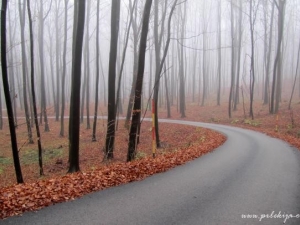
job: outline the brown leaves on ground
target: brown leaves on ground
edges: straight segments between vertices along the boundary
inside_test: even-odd
[[[112,163],[99,169],[93,171],[76,173],[53,178],[48,180],[42,180],[32,183],[28,183],[1,188],[0,203],[0,218],[4,218],[15,215],[19,215],[26,211],[37,210],[50,205],[75,199],[88,193],[114,186],[134,181],[141,180],[153,174],[162,172],[196,158],[211,151],[223,143],[226,138],[222,135],[213,131],[202,128],[194,128],[194,134],[188,134],[195,138],[193,142],[188,143],[185,147],[178,148],[170,151],[161,151],[156,158],[147,156],[139,160],[127,163],[121,162]]]

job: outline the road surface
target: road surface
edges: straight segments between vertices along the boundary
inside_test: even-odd
[[[161,122],[170,122],[211,128],[225,134],[228,138],[224,144],[213,152],[193,161],[164,173],[154,175],[144,180],[108,189],[87,195],[75,201],[63,203],[48,207],[36,212],[29,212],[20,217],[14,217],[4,220],[0,220],[1,225],[13,224],[44,225],[81,225],[136,224],[141,225],[170,224],[187,225],[191,224],[212,225],[268,224],[272,225],[279,224],[300,224],[300,151],[290,146],[284,142],[253,131],[221,125],[194,122],[170,120],[161,120]],[[258,217],[256,218],[243,218],[243,214],[247,217]]]

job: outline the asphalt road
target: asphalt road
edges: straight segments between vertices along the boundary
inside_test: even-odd
[[[167,172],[155,175],[144,180],[112,188],[85,196],[77,200],[48,207],[37,212],[26,213],[22,216],[9,218],[5,220],[0,220],[0,225],[12,224],[45,225],[65,225],[134,224],[143,225],[150,224],[207,225],[273,224],[300,224],[300,218],[284,218],[287,216],[300,216],[300,151],[291,147],[286,143],[257,132],[220,125],[178,121],[173,120],[168,122],[182,123],[210,128],[222,132],[229,138],[224,144],[213,152],[186,164],[175,168]],[[256,219],[242,218],[242,214],[258,216]],[[262,218],[268,214],[269,218]]]

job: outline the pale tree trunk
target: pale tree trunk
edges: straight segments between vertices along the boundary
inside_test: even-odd
[[[47,102],[46,95],[45,78],[44,59],[44,21],[46,17],[44,19],[43,4],[44,6],[43,2],[40,2],[40,10],[38,18],[39,22],[39,29],[38,33],[39,41],[38,40],[39,46],[40,68],[41,78],[41,106],[42,114],[44,117],[44,130],[45,132],[49,132],[50,130],[48,122],[47,111]]]
[[[266,61],[266,66],[265,70],[266,70],[265,80],[264,97],[264,104],[269,104],[269,82],[271,61],[272,43],[273,38],[272,33],[273,35],[274,12],[275,4],[273,1],[272,5],[272,9],[270,23],[269,41],[268,48],[267,56]]]
[[[220,106],[221,102],[221,80],[222,62],[222,54],[221,45],[222,41],[221,30],[221,25],[222,21],[221,14],[221,0],[219,0],[218,5],[218,81],[217,98],[217,105]]]
[[[26,4],[26,0],[23,1],[23,9],[22,7],[21,0],[19,0],[18,5],[20,23],[20,27],[21,31],[20,30],[21,38],[21,43],[22,63],[22,68],[23,86],[22,84],[23,94],[24,106],[26,123],[27,127],[28,137],[28,141],[29,143],[33,143],[32,133],[30,121],[30,117],[28,105],[27,94],[27,59],[25,45],[25,37],[24,33],[25,23],[25,14]]]
[[[31,11],[30,4],[30,0],[27,0],[27,6],[29,23],[30,43],[30,58],[31,64],[30,62],[31,70],[31,90],[32,100],[34,119],[35,125],[37,138],[38,146],[39,167],[41,177],[44,173],[43,170],[42,151],[41,138],[39,126],[38,121],[38,116],[36,104],[35,84],[34,64],[34,50],[33,33],[33,29]]]
[[[235,94],[234,105],[233,110],[237,110],[237,104],[239,104],[239,86],[240,76],[241,58],[241,53],[242,47],[241,49],[243,33],[242,29],[243,13],[242,15],[243,7],[243,2],[241,1],[239,1],[239,17],[238,38],[238,47],[237,52],[238,50],[237,61],[236,83]]]
[[[61,79],[62,79],[61,86],[61,108],[60,127],[60,136],[64,136],[64,121],[65,103],[65,94],[66,96],[65,89],[66,70],[66,55],[67,39],[67,35],[68,17],[67,13],[68,7],[68,0],[65,0],[65,6],[64,25],[64,37],[63,52],[63,56],[62,61],[63,59],[62,66],[63,66],[62,70],[62,74]],[[57,107],[57,111],[59,108],[60,107]],[[59,94],[58,92],[57,95]],[[57,78],[58,80],[58,77]]]
[[[280,99],[279,100],[280,94],[280,90],[281,82],[280,84],[281,78],[281,73],[280,69],[278,72],[278,63],[281,57],[282,39],[283,35],[284,23],[284,18],[285,10],[286,0],[279,1],[277,2],[274,0],[274,2],[278,10],[278,34],[277,49],[273,70],[273,77],[272,86],[271,97],[270,114],[274,114],[278,112],[279,103]]]
[[[59,11],[61,0],[56,0],[55,22],[55,37],[56,43],[55,47],[56,51],[56,97],[55,116],[57,122],[59,120],[60,104],[60,79],[64,80],[64,73],[66,72],[62,72],[62,79],[60,76],[60,47],[59,28]],[[64,134],[64,128],[61,127],[60,135],[63,136]],[[66,107],[65,106],[65,104],[63,101],[62,103],[62,108]],[[65,17],[65,22],[64,26],[66,26],[66,14]],[[65,98],[64,93],[62,93],[62,98]],[[66,27],[64,31],[64,32],[66,36]],[[67,13],[67,9],[65,9],[65,14]],[[62,116],[64,112],[61,112],[61,114]],[[65,1],[65,8],[66,6],[66,0]],[[66,39],[65,37],[64,41],[64,43]],[[63,83],[61,86],[63,87]]]
[[[234,17],[233,4],[232,0],[231,1],[231,37],[232,41],[231,54],[231,81],[229,97],[228,110],[228,114],[230,119],[232,116],[232,101],[235,79],[235,68],[234,64],[235,58],[235,50],[234,45],[235,47],[234,34]]]
[[[297,58],[297,62],[295,76],[293,84],[293,86],[289,102],[288,109],[290,110],[291,108],[291,104],[294,92],[297,79],[299,71],[298,73],[299,66],[300,54],[300,44],[299,42],[298,53]]]

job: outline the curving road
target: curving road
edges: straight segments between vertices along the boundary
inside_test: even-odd
[[[272,225],[281,224],[300,224],[300,218],[290,218],[300,216],[300,152],[286,143],[257,132],[221,125],[172,120],[160,120],[166,122],[185,124],[204,127],[214,129],[227,135],[228,139],[223,145],[213,152],[193,161],[164,173],[158,174],[141,181],[128,184],[87,195],[77,200],[48,207],[35,213],[29,212],[20,217],[14,217],[4,220],[0,220],[0,224],[57,225],[78,225],[137,224],[141,225],[168,224],[188,225],[190,224],[213,225],[268,224]],[[243,213],[247,216],[256,216],[259,218],[242,218]]]

